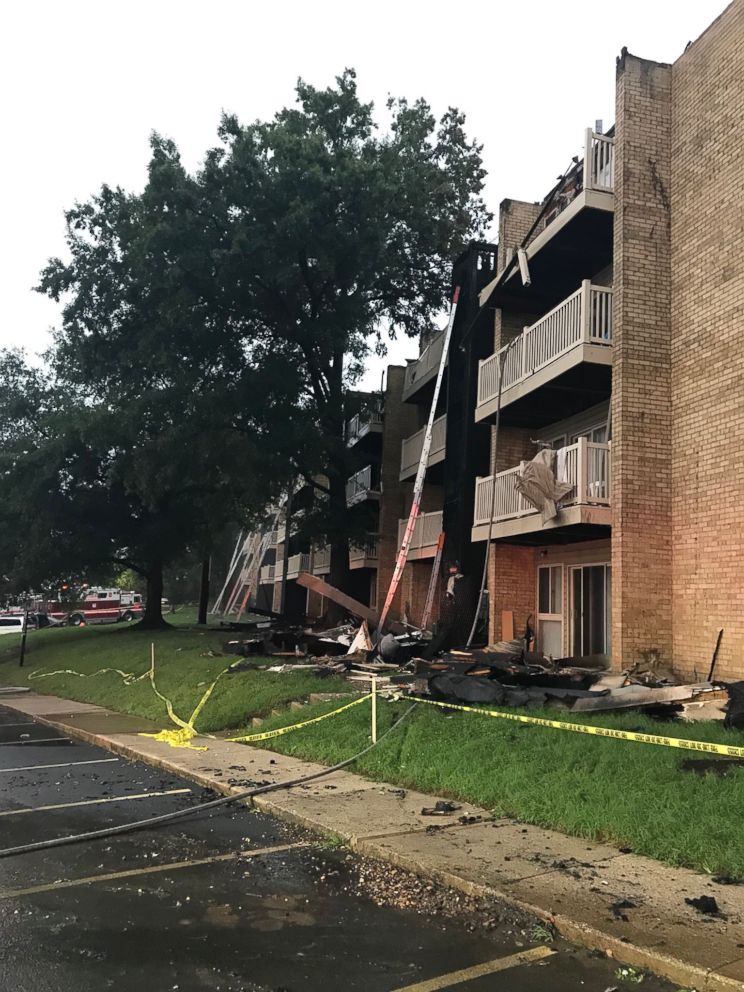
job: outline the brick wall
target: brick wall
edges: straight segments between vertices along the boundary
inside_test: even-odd
[[[719,628],[725,628],[716,672],[722,677],[744,679],[744,448],[744,216],[744,1],[736,0],[672,66],[671,190],[672,298],[671,388],[672,410],[672,516],[675,667],[684,675],[706,674]]]
[[[652,650],[669,662],[672,654],[671,515],[670,278],[670,199],[671,67],[625,55],[618,62],[616,104],[613,343],[612,458],[613,663],[623,667]]]
[[[499,236],[497,258],[497,271],[501,270],[512,256],[517,247],[521,244],[541,210],[541,204],[504,198],[500,205],[499,212]]]
[[[534,548],[493,542],[491,546],[488,577],[490,616],[489,614],[489,642],[493,643],[502,639],[501,620],[501,610],[512,610],[514,614],[514,624],[515,636],[521,636],[524,632],[527,617],[536,611],[536,552]]]

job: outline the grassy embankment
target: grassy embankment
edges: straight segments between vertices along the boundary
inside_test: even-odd
[[[614,843],[669,863],[744,879],[744,765],[732,764],[723,776],[683,771],[682,762],[705,760],[705,756],[674,749],[568,733],[465,714],[452,714],[422,705],[375,751],[361,760],[356,769],[371,778],[475,803],[493,812],[590,839]],[[147,668],[151,634],[111,627],[33,633],[25,673],[66,668],[89,672],[109,665],[140,674]],[[248,672],[222,678],[197,727],[203,731],[239,727],[250,734],[249,719],[318,690],[338,689],[338,683],[309,676]],[[225,667],[227,659],[203,657],[204,652],[220,650],[224,634],[179,628],[155,635],[158,685],[172,700],[179,715],[188,715],[208,683]],[[267,748],[330,764],[355,753],[369,741],[370,711],[366,703],[333,719],[267,742]],[[98,703],[165,722],[163,708],[146,682],[124,688],[119,677],[106,675],[91,679],[57,676],[28,683],[36,690]],[[744,745],[744,733],[727,732],[719,723],[658,722],[637,712],[570,717],[548,710],[550,718],[699,740]],[[14,648],[0,642],[0,681],[6,684],[24,682],[10,657]],[[408,704],[380,702],[379,725],[381,733]],[[287,712],[266,721],[261,730],[296,722],[298,713]],[[338,702],[305,707],[302,719],[336,708]]]
[[[148,678],[127,686],[115,672],[84,679],[70,673],[35,678],[59,670],[71,670],[89,675],[103,668],[115,668],[138,676],[149,670],[151,642],[155,644],[157,689],[172,701],[176,714],[187,720],[207,687],[236,658],[220,655],[224,641],[231,635],[216,629],[202,630],[179,621],[180,613],[168,617],[174,628],[153,633],[118,625],[54,629],[30,632],[24,669],[17,667],[20,638],[12,634],[0,638],[0,684],[28,686],[38,692],[101,705],[161,722],[164,727],[171,726],[163,702],[154,695]],[[204,732],[221,730],[245,724],[252,716],[261,716],[317,691],[347,691],[349,684],[337,679],[322,679],[306,673],[288,674],[248,671],[223,676],[198,719],[197,729]],[[277,659],[250,659],[260,664],[272,664]]]

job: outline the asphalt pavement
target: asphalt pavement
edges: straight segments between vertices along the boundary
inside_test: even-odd
[[[576,992],[628,987],[612,961],[507,923],[490,930],[469,919],[453,920],[379,904],[356,893],[353,857],[258,811],[239,806],[199,814],[167,826],[0,860],[0,989],[18,992],[210,990],[217,992],[398,992],[433,992],[452,988],[466,992]],[[127,823],[214,798],[196,785],[74,740],[0,706],[0,848]],[[675,987],[648,975],[642,985],[647,992],[667,992]]]

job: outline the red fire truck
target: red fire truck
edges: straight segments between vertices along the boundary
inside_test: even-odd
[[[34,608],[39,612],[44,613],[54,620],[73,626],[80,626],[86,624],[101,624],[133,621],[142,617],[144,608],[141,594],[114,588],[91,587],[82,600],[69,602],[62,600],[41,602]]]

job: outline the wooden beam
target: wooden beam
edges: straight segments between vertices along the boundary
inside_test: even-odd
[[[351,614],[367,621],[371,629],[375,629],[379,623],[379,614],[374,610],[340,591],[322,579],[309,573],[301,572],[296,580],[299,585],[311,590],[341,606]],[[400,623],[393,622],[386,625],[392,633],[405,633],[405,629]]]

